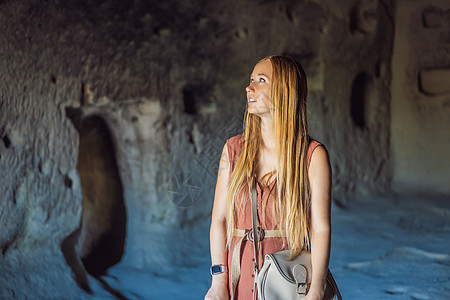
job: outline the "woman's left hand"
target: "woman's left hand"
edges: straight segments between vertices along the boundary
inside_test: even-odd
[[[301,299],[303,300],[322,300],[318,295],[314,295],[308,294],[303,298]]]
[[[323,296],[319,291],[310,290],[304,298],[301,299],[303,300],[322,300]]]

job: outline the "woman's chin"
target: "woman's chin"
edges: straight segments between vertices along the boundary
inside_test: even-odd
[[[247,109],[248,113],[249,113],[254,115],[260,117],[264,116],[268,114],[268,111],[259,109],[258,109],[250,106],[249,105]]]
[[[257,111],[256,111],[250,107],[247,108],[248,113],[255,115],[258,115]]]

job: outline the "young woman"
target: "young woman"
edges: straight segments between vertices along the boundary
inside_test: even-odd
[[[271,56],[261,60],[256,64],[250,77],[250,84],[246,87],[247,99],[244,133],[228,139],[223,149],[216,186],[210,234],[212,284],[204,299],[252,299],[254,283],[254,258],[253,242],[238,235],[236,229],[252,229],[250,188],[256,180],[258,212],[258,226],[265,230],[280,230],[285,233],[283,236],[265,237],[261,240],[259,250],[259,268],[262,267],[264,255],[291,248],[291,258],[297,257],[302,249],[311,244],[312,280],[308,293],[303,299],[322,299],[324,293],[329,262],[331,229],[330,221],[331,199],[331,169],[328,153],[324,146],[309,136],[308,132],[306,108],[307,82],[303,68],[293,59],[286,56]],[[240,270],[236,276],[236,265]]]

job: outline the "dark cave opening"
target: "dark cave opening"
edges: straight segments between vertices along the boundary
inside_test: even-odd
[[[183,98],[184,112],[191,115],[195,115],[202,112],[202,108],[209,106],[212,102],[213,94],[212,90],[207,86],[202,84],[188,84],[182,89]]]
[[[367,123],[367,113],[371,94],[372,84],[373,81],[371,75],[365,72],[360,72],[355,78],[352,85],[351,104],[351,115],[352,119],[357,126],[362,129],[366,127]]]
[[[197,113],[196,104],[195,106],[196,99],[195,101],[194,91],[190,89],[186,88],[184,88],[183,91],[183,97],[184,111],[189,114],[195,114]]]
[[[4,144],[6,148],[9,148],[11,146],[11,142],[8,136],[9,135],[4,135],[2,138]]]
[[[117,165],[114,146],[110,132],[104,120],[98,116],[90,116],[80,121],[77,127],[80,137],[78,163],[77,168],[79,173],[83,196],[83,208],[81,226],[78,237],[79,255],[87,272],[96,277],[105,274],[108,268],[119,262],[123,256],[126,231],[126,214],[123,196],[123,189]]]

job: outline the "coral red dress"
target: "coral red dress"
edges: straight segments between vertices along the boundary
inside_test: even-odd
[[[243,300],[249,300],[253,298],[254,276],[253,270],[254,260],[254,254],[253,243],[248,240],[244,240],[241,249],[241,270],[240,277],[235,288],[234,299]],[[269,196],[269,192],[276,184],[276,178],[270,182],[268,186],[264,187],[258,182],[256,186],[257,194],[257,205],[261,208],[262,200],[267,201],[265,217],[265,224],[260,224],[259,220],[262,220],[260,214],[261,209],[258,209],[258,225],[265,230],[275,230],[279,229],[272,218],[272,205],[274,198],[275,188]],[[287,249],[287,242],[283,248],[283,243],[284,237],[265,237],[259,244],[259,268],[262,267],[264,256],[268,254]],[[244,135],[241,134],[228,139],[226,143],[230,160],[230,174],[233,171],[243,147],[244,139]],[[244,209],[238,213],[236,228],[241,229],[252,229],[251,204],[250,194],[247,201],[245,202]],[[234,236],[231,242],[228,251],[228,288],[231,297],[231,278],[232,254],[235,247],[241,237]],[[322,144],[313,139],[309,146],[307,156],[307,165],[309,166],[312,154],[315,148]]]

